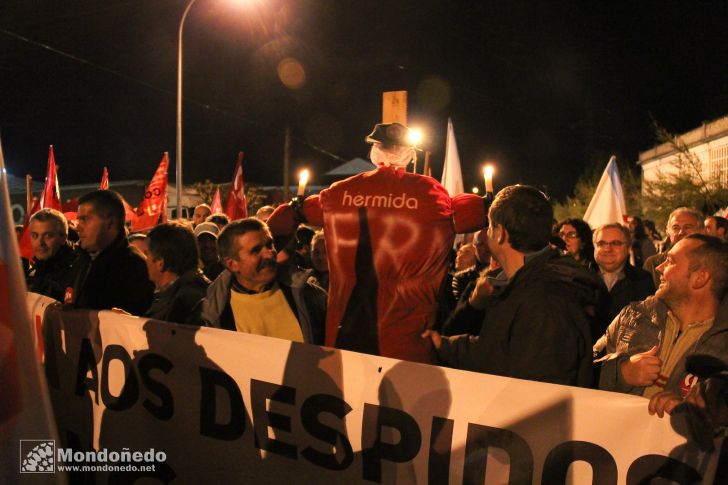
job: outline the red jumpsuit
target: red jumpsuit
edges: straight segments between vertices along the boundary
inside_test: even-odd
[[[326,345],[334,347],[418,362],[435,363],[436,356],[430,339],[421,339],[421,332],[433,326],[436,313],[437,297],[448,267],[448,257],[456,232],[472,232],[485,226],[486,216],[483,199],[469,193],[451,198],[443,187],[433,178],[385,167],[373,171],[357,175],[336,183],[316,196],[305,199],[303,213],[309,223],[323,226],[327,248],[330,277],[326,331]],[[278,208],[267,222],[274,234],[291,234],[295,229],[294,213],[290,206],[284,205]]]

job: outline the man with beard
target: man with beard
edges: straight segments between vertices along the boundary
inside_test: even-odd
[[[686,356],[696,353],[711,355],[724,361],[728,360],[728,301],[725,296],[728,285],[728,245],[716,238],[700,234],[693,234],[683,238],[670,249],[664,262],[657,267],[660,277],[660,283],[655,295],[625,307],[610,325],[604,338],[607,352],[602,367],[599,387],[604,390],[622,392],[651,398],[664,391],[684,397],[698,378],[685,369]]]
[[[277,278],[276,252],[273,246],[273,239],[265,223],[252,217],[229,223],[221,232],[218,239],[218,250],[220,258],[226,268],[208,289],[202,308],[202,320],[209,326],[302,342],[319,344],[323,343],[326,308],[326,292],[317,286],[303,281],[287,284]]]

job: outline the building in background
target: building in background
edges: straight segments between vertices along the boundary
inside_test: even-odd
[[[728,185],[728,115],[711,122],[705,123],[700,127],[678,136],[681,145],[683,142],[697,161],[702,178],[707,181],[719,181],[724,186]],[[679,152],[672,143],[664,143],[651,149],[639,153],[639,164],[642,168],[642,182],[643,192],[647,182],[657,181],[660,175],[678,174],[680,167]]]

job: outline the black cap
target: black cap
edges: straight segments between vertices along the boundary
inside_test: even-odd
[[[375,125],[374,130],[365,139],[366,142],[371,144],[376,143],[380,143],[386,145],[395,145],[409,147],[414,147],[410,137],[411,130],[405,126],[399,123],[393,123],[389,124],[382,123]]]

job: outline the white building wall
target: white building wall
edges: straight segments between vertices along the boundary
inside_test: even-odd
[[[718,178],[724,185],[728,185],[728,117],[724,117],[678,137],[688,146],[691,153],[698,159],[701,175],[704,179],[710,181]],[[642,167],[642,186],[645,191],[645,182],[657,181],[659,174],[666,175],[677,174],[679,170],[677,152],[668,144],[663,144],[639,154],[639,162]]]

